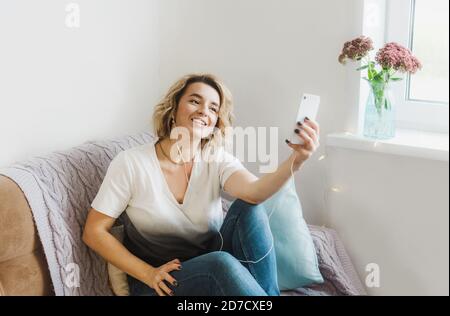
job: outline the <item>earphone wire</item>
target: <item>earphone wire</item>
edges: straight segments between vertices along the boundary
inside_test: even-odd
[[[187,185],[189,184],[189,181],[186,170],[186,163],[181,152],[180,147],[179,149],[178,143],[176,143],[178,152],[180,156],[182,161],[183,161],[183,165],[184,171],[185,176]]]
[[[274,247],[274,239],[272,234],[271,246],[267,253],[257,260],[244,260],[236,259],[240,262],[245,263],[250,263],[254,264],[258,263],[267,257],[273,249]],[[176,143],[178,152],[180,155],[183,162],[184,169],[186,181],[187,185],[189,185],[189,181],[186,170],[186,163],[181,152],[181,150],[178,145],[178,143]],[[292,160],[290,167],[291,176],[289,180],[290,181],[295,181],[294,179],[293,166],[294,160]],[[223,248],[224,242],[224,240],[219,228],[218,232],[221,240],[221,245],[219,250],[217,251],[221,252]],[[275,210],[276,209],[273,209],[268,216],[269,221]],[[172,119],[173,122],[176,126],[176,123],[174,119]]]
[[[183,157],[181,150],[178,144],[178,142],[176,142],[177,149],[182,161],[183,161],[183,166],[186,182],[188,186],[189,184],[189,179],[187,175],[186,166],[186,162]],[[176,122],[174,118],[172,116],[172,121],[175,126],[176,126]]]

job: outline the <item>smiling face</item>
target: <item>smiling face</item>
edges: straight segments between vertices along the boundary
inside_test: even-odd
[[[189,85],[180,99],[177,111],[175,118],[177,127],[184,127],[188,129],[191,137],[207,138],[213,131],[218,119],[220,103],[220,95],[214,88],[209,85],[202,82],[197,82]]]

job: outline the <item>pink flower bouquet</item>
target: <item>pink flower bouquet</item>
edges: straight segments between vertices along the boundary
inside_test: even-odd
[[[375,62],[370,59],[369,52],[374,49],[372,40],[369,37],[361,36],[350,41],[346,42],[338,59],[341,64],[345,64],[347,60],[358,61],[362,61],[362,66],[356,69],[359,71],[367,69],[367,77],[363,78],[368,81],[371,88],[371,93],[368,99],[366,109],[366,117],[364,129],[364,135],[370,137],[380,139],[385,139],[392,138],[395,133],[395,114],[392,110],[391,98],[389,95],[389,83],[392,81],[398,81],[403,79],[395,76],[397,72],[415,74],[422,66],[420,61],[406,48],[394,42],[388,43],[377,52],[375,58]]]
[[[376,62],[370,60],[369,51],[373,50],[373,42],[369,37],[361,36],[350,41],[346,42],[338,59],[341,64],[345,64],[347,60],[358,61],[363,60],[364,64],[356,70],[358,71],[367,69],[367,77],[364,78],[370,83],[374,91],[376,97],[383,97],[382,93],[389,82],[402,80],[403,79],[395,76],[396,72],[415,74],[422,66],[420,61],[412,54],[410,50],[394,42],[388,43],[377,52],[375,59]],[[377,71],[377,63],[381,67]]]
[[[394,42],[388,43],[376,53],[375,62],[371,61],[368,55],[369,51],[373,50],[373,42],[369,37],[361,36],[353,40],[346,42],[339,57],[339,61],[341,64],[345,64],[347,59],[355,61],[359,61],[363,59],[366,64],[358,68],[357,71],[361,70],[368,69],[368,75],[365,79],[369,81],[377,81],[387,83],[392,80],[393,81],[401,80],[403,78],[397,78],[393,76],[397,71],[405,73],[415,74],[422,66],[419,60],[414,56],[412,54],[410,50]],[[381,71],[376,71],[376,62],[381,66]]]

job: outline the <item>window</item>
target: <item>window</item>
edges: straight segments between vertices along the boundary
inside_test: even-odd
[[[410,38],[411,48],[415,55],[419,56],[424,65],[423,69],[414,75],[408,77],[408,99],[416,101],[445,103],[449,103],[449,0],[415,0],[412,4],[411,25]]]
[[[449,129],[449,19],[449,0],[396,0],[394,1],[386,1],[385,36],[385,42],[396,42],[411,49],[416,56],[422,61],[423,68],[415,74],[410,76],[404,76],[404,80],[394,85],[393,90],[397,103],[397,127],[434,132],[448,133]]]

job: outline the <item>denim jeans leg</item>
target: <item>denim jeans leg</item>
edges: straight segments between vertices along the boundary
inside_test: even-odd
[[[269,296],[280,296],[280,291],[278,285],[277,275],[276,256],[275,250],[273,246],[273,237],[270,229],[268,216],[262,204],[251,204],[239,199],[234,201],[229,209],[223,224],[220,230],[223,237],[223,250],[229,252],[239,260],[250,272],[256,280],[266,292]]]
[[[247,269],[235,258],[229,252],[224,252],[214,251],[182,262],[182,270],[176,270],[168,273],[177,280],[178,286],[176,287],[166,283],[176,296],[267,296],[267,294],[258,283]],[[140,281],[128,276],[130,288],[130,294],[134,296],[157,296],[156,291]]]

